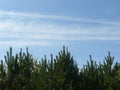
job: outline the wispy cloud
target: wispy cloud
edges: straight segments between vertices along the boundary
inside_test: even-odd
[[[27,13],[18,13],[14,12],[0,11],[0,20],[1,18],[0,25],[0,45],[8,45],[13,46],[13,45],[17,46],[38,45],[50,45],[55,44],[54,41],[56,42],[57,41],[71,41],[76,40],[80,41],[81,40],[120,40],[120,22],[103,21],[99,20],[91,19],[87,19],[76,17],[59,16],[53,15],[46,15]],[[63,21],[71,22],[73,22],[69,24],[68,22],[67,24]],[[95,26],[95,24],[100,24],[97,26]],[[92,24],[91,26],[87,24]],[[78,22],[77,23],[77,24],[74,23]],[[82,24],[83,22],[84,24],[84,25]],[[60,19],[60,23],[59,21]]]
[[[0,13],[1,17],[5,16],[3,17],[9,17],[9,16],[15,19],[17,18],[18,20],[18,16],[20,18],[25,18],[38,19],[42,18],[43,19],[58,20],[64,20],[76,22],[82,22],[93,23],[104,24],[113,25],[120,26],[120,22],[107,21],[103,20],[95,19],[83,18],[77,17],[73,17],[58,15],[47,15],[35,13],[27,13],[13,12],[4,11],[0,11]]]

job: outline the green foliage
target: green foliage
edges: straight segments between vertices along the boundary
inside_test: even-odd
[[[85,66],[84,64],[83,66],[80,70],[77,66],[73,57],[66,47],[63,47],[63,51],[62,49],[55,58],[54,58],[52,54],[50,59],[47,59],[46,54],[38,63],[38,60],[34,59],[32,55],[28,52],[28,48],[26,48],[26,53],[22,52],[22,49],[20,49],[20,52],[15,55],[12,54],[12,48],[8,51],[5,57],[5,60],[1,60],[0,65],[0,90],[120,90],[120,63],[117,62],[114,64],[113,65],[114,57],[110,55],[110,52],[108,52],[108,54],[103,61],[103,63],[96,63],[96,61],[92,59],[92,57],[90,54],[90,59]]]

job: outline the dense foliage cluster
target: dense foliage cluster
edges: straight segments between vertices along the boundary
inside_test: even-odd
[[[0,67],[0,90],[120,90],[120,64],[117,62],[113,64],[114,57],[111,56],[109,52],[108,55],[109,56],[106,56],[102,63],[97,64],[96,61],[92,60],[92,58],[90,55],[90,59],[85,66],[84,64],[83,66],[80,70],[78,67],[70,53],[67,48],[63,47],[63,48],[55,58],[51,54],[51,58],[52,59],[48,60],[45,55],[44,58],[42,58],[40,62],[32,57],[27,48],[26,53],[22,52],[22,48],[20,51],[20,52],[13,56],[12,53],[12,48],[10,48],[10,50],[5,57],[5,60],[1,60]]]

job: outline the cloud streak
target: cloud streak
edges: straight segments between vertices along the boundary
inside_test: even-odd
[[[113,25],[120,26],[120,22],[105,21],[97,19],[89,19],[87,18],[73,17],[64,16],[60,15],[62,16],[58,15],[48,15],[33,13],[26,13],[14,12],[0,11],[1,17],[5,16],[9,17],[7,16],[11,16],[13,18],[19,18],[17,17],[21,18],[25,18],[38,19],[42,18],[43,19],[58,20],[63,20],[75,22],[79,22],[94,23],[104,24]]]
[[[0,20],[1,18],[0,25],[0,45],[8,45],[13,46],[11,45],[18,46],[23,46],[34,45],[32,46],[39,45],[51,45],[56,44],[57,41],[63,42],[72,41],[97,40],[120,40],[120,24],[119,22],[115,22],[103,21],[91,19],[84,19],[80,18],[63,16],[49,15],[34,14],[28,13],[20,13],[12,12],[0,11]],[[72,22],[72,24],[66,23],[63,21]],[[92,25],[86,26],[89,25],[84,23],[92,23]],[[100,26],[95,26],[96,22],[98,24],[100,24]],[[59,20],[64,22],[59,23]],[[75,24],[73,23],[78,22],[80,23]],[[84,24],[84,25],[81,25],[83,22]]]

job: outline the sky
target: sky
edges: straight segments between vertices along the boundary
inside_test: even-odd
[[[109,51],[111,52],[111,55],[115,57],[115,61],[119,61],[120,59],[120,52],[119,48],[120,44],[120,14],[119,10],[120,10],[119,0],[0,0],[0,54],[0,58],[3,59],[5,54],[8,49],[9,51],[9,47],[13,47],[13,51],[14,53],[19,52],[20,47],[21,49],[22,47],[25,52],[26,47],[29,47],[29,50],[32,55],[33,53],[33,57],[38,58],[40,60],[46,53],[47,57],[50,57],[50,54],[57,55],[58,53],[62,48],[62,46],[64,46],[68,47],[75,60],[80,67],[84,64],[86,64],[86,61],[89,60],[89,55],[92,55],[93,59],[97,61],[98,62],[102,62]]]

